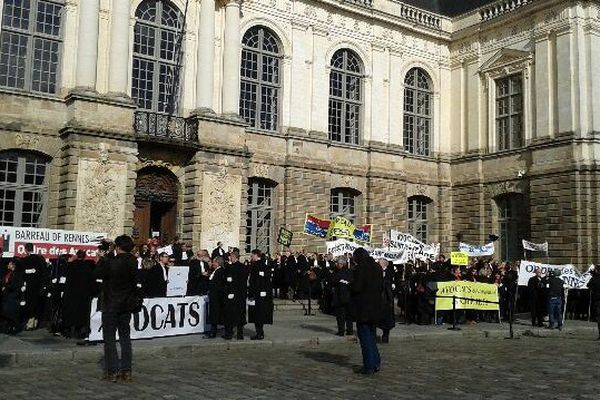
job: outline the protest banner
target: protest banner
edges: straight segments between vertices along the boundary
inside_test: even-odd
[[[436,296],[444,296],[435,298],[435,311],[453,310],[453,301],[452,296],[456,297],[455,307],[459,310],[463,309],[486,310],[499,310],[497,285],[466,281],[451,281],[447,282],[438,282]]]
[[[468,254],[464,252],[451,252],[451,263],[452,265],[463,266],[467,266],[469,261],[468,260]]]
[[[329,229],[330,221],[328,220],[323,220],[311,215],[307,214],[305,218],[305,221],[303,233],[321,238],[326,238]]]
[[[355,242],[352,242],[345,239],[339,239],[334,241],[329,241],[326,243],[327,249],[327,253],[331,254],[335,257],[341,256],[349,253],[351,254],[358,248],[363,248],[375,259],[384,258],[389,261],[404,263],[409,261],[403,258],[405,253],[386,249],[365,247]]]
[[[495,243],[491,242],[485,245],[479,246],[471,245],[460,242],[459,245],[459,252],[467,252],[468,256],[473,257],[490,256],[494,254],[495,250],[494,244]]]
[[[403,259],[408,260],[404,262],[419,260],[428,261],[426,260],[434,261],[440,252],[440,244],[438,243],[428,245],[420,241],[412,235],[395,230],[391,230],[389,241],[389,250],[404,253]]]
[[[167,297],[180,296],[185,296],[187,291],[187,283],[189,272],[189,266],[174,266],[168,268],[167,296]]]
[[[541,252],[548,253],[548,242],[538,244],[522,239],[522,243],[524,250],[527,250],[537,252]]]
[[[554,271],[559,278],[563,280],[565,289],[584,289],[591,278],[591,274],[589,272],[583,273],[579,272],[574,266],[569,264],[563,265],[555,265],[538,263],[524,260],[520,262],[518,285],[521,286],[527,286],[530,278],[534,276],[536,268],[540,268],[541,276],[543,277],[547,276],[550,271]]]
[[[173,247],[172,245],[168,245],[160,248],[157,248],[157,253],[160,254],[165,253],[170,256],[173,255]]]
[[[284,246],[288,247],[292,244],[293,233],[283,227],[280,227],[278,236],[277,241],[280,244]]]
[[[208,332],[207,319],[207,312],[208,296],[190,296],[181,298],[154,298],[144,299],[141,311],[134,314],[131,323],[131,339],[142,339]],[[90,330],[89,341],[102,341],[102,312],[97,310],[97,299],[93,299],[90,320]]]
[[[6,226],[0,226],[0,231],[2,254],[3,258],[18,257],[25,256],[25,243],[32,243],[34,248],[34,253],[38,254],[47,259],[54,259],[65,254],[74,255],[78,250],[82,250],[86,252],[86,258],[91,259],[95,258],[97,254],[97,247],[105,236],[105,233],[98,233],[74,231],[36,228],[26,228]]]
[[[343,217],[339,216],[335,217],[333,221],[330,220],[320,219],[312,215],[307,214],[305,220],[303,233],[325,239],[334,238],[338,239],[339,238],[352,239],[358,242],[370,243],[371,239],[372,225],[368,224],[356,227],[352,223],[352,222]]]

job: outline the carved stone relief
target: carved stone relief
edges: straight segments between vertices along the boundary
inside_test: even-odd
[[[517,181],[508,181],[490,184],[485,184],[485,193],[487,198],[494,198],[500,195],[512,193],[517,193],[524,194],[526,191],[526,186],[525,181],[521,180]]]
[[[15,136],[15,143],[18,148],[26,149],[30,149],[34,148],[38,145],[39,141],[39,137],[35,135],[17,133]]]
[[[127,165],[123,163],[109,162],[106,158],[98,160],[80,159],[78,169],[77,190],[75,216],[75,229],[82,231],[106,232],[111,238],[123,233],[124,217],[124,209],[126,201],[127,171]]]
[[[211,249],[215,247],[218,241],[222,241],[226,246],[239,246],[240,221],[241,207],[240,203],[242,186],[242,176],[229,175],[224,172],[214,173],[209,173],[205,172],[203,176],[202,203],[202,221],[201,248]]]

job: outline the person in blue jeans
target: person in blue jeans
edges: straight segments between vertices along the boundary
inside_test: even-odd
[[[356,372],[367,375],[371,375],[379,371],[381,367],[381,360],[376,341],[376,329],[377,323],[381,320],[383,308],[382,300],[383,288],[383,275],[381,269],[364,248],[358,248],[353,255],[353,259],[355,266],[353,274],[354,278],[352,285],[352,300],[354,305],[357,328],[357,334],[361,349],[363,361],[363,367]]]
[[[555,327],[561,331],[563,323],[562,319],[564,295],[564,283],[558,276],[557,278],[555,271],[551,270],[549,273],[546,284],[548,292],[548,301],[549,329],[554,329]]]

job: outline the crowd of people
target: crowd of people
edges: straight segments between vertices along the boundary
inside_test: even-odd
[[[396,319],[405,324],[427,324],[496,322],[513,319],[517,312],[531,312],[531,325],[542,326],[548,318],[548,328],[561,328],[565,298],[562,280],[552,274],[544,278],[538,269],[526,288],[518,286],[518,263],[498,263],[492,259],[473,258],[467,267],[454,266],[442,254],[433,262],[420,261],[396,265],[384,259],[374,260],[365,252],[360,251],[338,257],[301,251],[287,251],[269,255],[254,249],[243,263],[238,248],[225,248],[221,242],[210,252],[204,249],[194,252],[192,247],[176,240],[167,245],[155,237],[137,248],[129,237],[121,236],[112,243],[104,242],[99,246],[95,260],[88,259],[84,250],[49,261],[35,254],[32,244],[25,245],[26,257],[1,260],[0,331],[10,333],[46,327],[54,334],[84,340],[89,334],[92,299],[97,297],[102,316],[107,351],[108,377],[115,379],[116,362],[115,332],[128,337],[130,314],[140,308],[142,298],[166,297],[170,266],[189,266],[186,295],[209,295],[208,320],[211,328],[205,337],[216,338],[219,326],[224,326],[223,339],[244,339],[244,324],[255,323],[254,341],[265,339],[264,325],[273,324],[273,299],[312,300],[324,312],[335,316],[339,336],[357,334],[363,346],[366,373],[377,372],[379,360],[375,340],[377,327],[382,330],[381,343],[388,343],[390,330],[396,325]],[[500,311],[460,310],[456,312],[434,310],[437,282],[468,281],[496,284],[498,288]],[[600,316],[600,274],[595,272],[587,290],[569,291],[567,314],[574,318],[590,318],[590,312]],[[121,343],[125,348],[125,358],[130,357],[130,344]],[[125,363],[125,373],[130,369],[130,361]]]

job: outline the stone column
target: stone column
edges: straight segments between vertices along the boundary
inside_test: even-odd
[[[224,38],[223,79],[222,95],[223,99],[222,106],[222,114],[232,116],[239,116],[240,62],[240,10],[241,0],[231,0],[226,4]]]
[[[79,10],[78,44],[77,55],[76,82],[77,87],[95,91],[96,87],[97,72],[98,50],[99,14],[99,0],[81,0]]]
[[[198,36],[197,63],[196,90],[196,109],[201,112],[205,112],[214,113],[213,101],[214,83],[214,65],[215,43],[215,0],[202,0],[200,12]]]
[[[130,43],[130,0],[112,0],[111,21],[110,42],[109,57],[109,79],[108,90],[110,93],[117,94],[121,96],[127,96],[128,90],[129,47]]]

